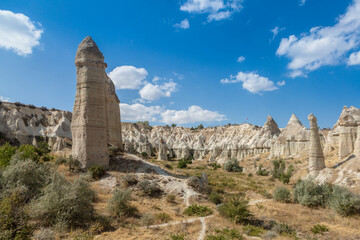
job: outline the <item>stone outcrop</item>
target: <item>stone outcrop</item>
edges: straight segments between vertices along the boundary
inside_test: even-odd
[[[67,147],[71,147],[71,132],[70,128],[72,115],[71,112],[64,111],[53,109],[50,110],[43,107],[39,108],[32,105],[28,105],[17,103],[0,102],[0,133],[6,140],[18,144],[33,144],[37,146],[38,142],[36,138],[41,137],[49,144],[53,151],[57,151]],[[60,146],[59,146],[60,142],[64,143]]]
[[[316,117],[312,114],[308,115],[308,119],[310,123],[310,132],[311,132],[310,136],[309,157],[309,171],[310,175],[315,176],[323,169],[325,168],[325,165],[324,156],[320,140],[320,137]]]
[[[91,37],[87,37],[79,44],[75,59],[75,63],[77,70],[77,87],[73,113],[73,117],[71,126],[73,143],[72,148],[72,155],[79,160],[83,168],[86,168],[96,164],[108,167],[109,163],[108,144],[111,144],[121,148],[121,130],[120,119],[119,100],[116,95],[114,85],[108,77],[105,71],[107,66],[104,62],[104,57]]]
[[[167,151],[168,153],[167,147],[163,139],[160,139],[159,146],[158,156],[158,160],[168,160],[168,158]]]
[[[359,158],[360,158],[360,125],[358,126],[357,127],[357,136],[354,146],[354,155]]]

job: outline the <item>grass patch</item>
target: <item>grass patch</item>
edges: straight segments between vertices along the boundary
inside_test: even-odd
[[[213,212],[213,210],[206,206],[196,205],[198,204],[193,204],[186,208],[183,213],[186,215],[191,216],[195,216],[204,217],[212,214]]]

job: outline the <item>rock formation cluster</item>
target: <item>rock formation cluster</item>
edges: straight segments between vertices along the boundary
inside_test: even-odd
[[[320,140],[320,136],[319,134],[317,122],[317,118],[312,114],[308,115],[308,119],[310,123],[310,136],[309,157],[309,174],[315,177],[319,172],[320,171],[325,168],[325,165],[324,156]]]
[[[91,37],[86,37],[79,45],[76,53],[75,62],[77,74],[76,94],[71,125],[72,135],[72,155],[79,160],[83,168],[87,168],[93,165],[101,165],[107,168],[109,164],[108,143],[119,148],[122,146],[120,117],[119,100],[116,95],[114,85],[105,72],[107,66],[104,62],[104,57],[96,44]]]

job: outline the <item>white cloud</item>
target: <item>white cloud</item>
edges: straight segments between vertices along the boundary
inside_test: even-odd
[[[284,81],[278,81],[276,84],[280,87],[285,85],[287,83]]]
[[[186,110],[166,110],[162,107],[158,106],[146,106],[142,104],[138,103],[132,104],[120,103],[121,117],[123,121],[141,121],[162,122],[168,124],[182,124],[200,122],[208,122],[221,121],[226,120],[226,116],[213,111],[206,110],[198,106],[191,106]]]
[[[348,60],[347,64],[350,65],[360,65],[360,50],[359,52],[355,52],[351,54]]]
[[[222,121],[226,119],[225,115],[220,114],[216,112],[203,109],[199,106],[192,105],[194,106],[190,106],[187,110],[167,110],[165,111],[161,114],[162,118],[162,122],[163,122],[167,124],[182,124],[200,122],[205,122]]]
[[[148,73],[144,68],[137,68],[133,66],[129,66],[126,65],[117,67],[112,71],[108,74],[114,83],[116,87],[116,89],[139,89],[143,83],[143,80],[147,77]]]
[[[330,65],[336,65],[345,62],[345,57],[348,52],[357,48],[360,44],[360,0],[355,0],[348,8],[345,14],[340,17],[334,26],[322,27],[314,27],[310,29],[309,33],[304,33],[299,36],[299,38],[294,35],[282,39],[276,54],[280,56],[285,56],[292,60],[288,65],[288,69],[294,73],[289,74],[295,76],[304,76],[308,72],[313,71],[323,66]]]
[[[270,81],[268,78],[260,76],[257,74],[253,72],[247,73],[241,72],[237,72],[239,73],[235,76],[230,75],[230,78],[222,79],[220,82],[224,84],[235,83],[242,83],[242,87],[252,93],[258,93],[268,91],[272,91],[278,89],[274,84],[274,82]]]
[[[2,96],[0,96],[0,101],[5,102],[10,102],[10,98]]]
[[[299,3],[300,6],[304,6],[306,2],[306,0],[300,0]]]
[[[158,99],[162,97],[170,97],[173,92],[176,91],[177,85],[175,82],[171,81],[159,85],[148,83],[139,91],[139,93],[142,99],[150,101],[153,101]]]
[[[19,13],[14,13],[10,11],[4,10],[0,10],[0,48],[2,48],[15,51],[19,56],[25,56],[32,53],[32,49],[40,44],[39,40],[40,40],[43,30],[36,27],[33,21],[23,14]]]
[[[160,77],[156,76],[154,76],[152,80],[152,82],[156,83],[156,82],[160,80]]]
[[[180,10],[190,13],[203,14],[208,14],[207,18],[208,22],[222,20],[230,18],[234,12],[241,10],[242,6],[241,4],[242,0],[188,0],[180,6]]]
[[[270,30],[273,34],[273,36],[271,40],[269,41],[273,41],[278,34],[280,32],[286,29],[284,28],[279,28],[279,26],[277,26],[273,29],[270,29]]]
[[[244,61],[245,61],[246,58],[243,56],[239,56],[237,60],[238,63],[240,63]]]
[[[162,107],[158,106],[150,106],[148,107],[142,104],[137,103],[133,104],[120,103],[121,119],[124,121],[150,121],[155,122],[153,121],[158,121],[158,116],[164,111]]]
[[[173,26],[176,28],[186,29],[190,28],[189,20],[187,18],[183,20],[179,23],[174,24]]]

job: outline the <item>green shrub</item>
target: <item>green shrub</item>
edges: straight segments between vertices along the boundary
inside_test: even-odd
[[[62,156],[57,158],[55,161],[56,166],[57,165],[61,165],[62,164],[68,167],[69,171],[72,172],[79,172],[81,168],[81,164],[77,159],[72,157],[72,155],[71,155],[68,157]]]
[[[289,190],[286,188],[281,186],[279,187],[278,187],[274,190],[273,197],[275,200],[280,202],[287,203],[291,202],[291,194]]]
[[[317,225],[312,226],[311,229],[312,233],[317,234],[324,234],[322,233],[327,232],[330,230],[324,225],[317,224]]]
[[[271,163],[273,163],[272,177],[278,179],[285,184],[288,184],[292,175],[294,171],[293,165],[289,165],[289,166],[286,170],[285,161],[283,160],[275,160]]]
[[[193,204],[186,208],[183,213],[186,215],[191,216],[195,216],[204,217],[212,214],[213,212],[213,210],[206,206],[196,205],[198,204]]]
[[[260,164],[257,170],[256,174],[262,176],[268,176],[269,174],[269,173],[265,168],[264,169],[262,164],[261,164]]]
[[[261,234],[263,234],[264,230],[262,227],[253,226],[248,224],[249,225],[244,226],[244,228],[243,228],[245,232],[248,236],[260,237]]]
[[[168,196],[167,194],[166,201],[169,203],[175,203],[176,197],[174,194],[169,194]]]
[[[36,150],[36,147],[32,145],[22,145],[17,149],[17,153],[19,153],[19,157],[24,160],[26,159],[30,159],[36,162],[39,162],[40,158]]]
[[[360,214],[360,196],[356,195],[352,193],[344,187],[338,186],[334,186],[332,190],[332,194],[329,202],[329,206],[333,209],[339,214],[343,216],[350,216],[358,214]]]
[[[165,164],[164,167],[171,170],[173,169],[172,165],[168,164]]]
[[[11,159],[15,153],[16,151],[16,147],[11,146],[8,142],[1,146],[0,147],[0,169],[9,165]]]
[[[205,239],[208,240],[242,240],[243,238],[241,233],[237,230],[235,229],[225,228],[223,229],[214,229],[215,233],[216,234],[211,235],[207,235]]]
[[[55,226],[61,228],[70,228],[82,226],[90,221],[93,215],[93,203],[94,193],[90,188],[88,181],[82,176],[77,179],[72,183],[68,181],[60,174],[54,173],[51,177],[51,183],[45,187],[43,191],[43,195],[33,202],[31,207],[33,216],[40,220],[42,225],[47,226]]]
[[[88,170],[88,171],[93,179],[98,180],[106,174],[106,171],[104,167],[99,165],[95,165],[91,166]]]
[[[19,159],[19,155],[15,154],[10,162],[10,165],[2,172],[2,176],[3,188],[6,190],[10,190],[19,187],[23,188],[24,192],[24,197],[27,201],[39,195],[42,189],[48,182],[49,177],[51,173],[51,169],[46,165],[40,165],[29,159],[27,160],[23,160]]]
[[[213,191],[209,194],[208,198],[211,202],[217,205],[223,202],[223,197],[218,193],[214,191]]]
[[[164,213],[158,213],[157,215],[156,213],[156,218],[162,223],[166,223],[171,220],[171,218],[168,214]]]
[[[324,207],[327,205],[331,195],[332,190],[331,186],[327,184],[319,185],[308,179],[309,180],[299,180],[295,185],[293,190],[293,194],[295,202],[299,203],[302,205],[310,207]]]
[[[222,204],[218,207],[218,212],[219,210],[220,214],[232,220],[236,223],[240,223],[243,222],[248,219],[251,215],[250,210],[249,212],[248,206],[249,200],[247,199],[242,195],[238,196],[234,196],[229,198]]]
[[[29,216],[25,208],[25,200],[21,194],[15,191],[10,194],[4,197],[0,201],[0,239],[5,239],[3,240],[11,239],[26,240],[31,238],[32,233],[31,228],[29,224]]]
[[[108,203],[108,210],[113,216],[118,218],[126,216],[127,217],[135,216],[138,212],[137,208],[130,205],[131,197],[131,191],[130,189],[122,190],[116,189]]]
[[[190,159],[180,159],[177,164],[177,168],[178,168],[182,169],[187,167],[187,164],[191,164],[192,162],[192,160]]]
[[[225,171],[230,172],[241,172],[243,171],[243,167],[239,166],[239,163],[237,159],[233,158],[224,163],[223,167]]]
[[[158,197],[161,195],[162,191],[159,186],[156,182],[151,182],[148,180],[144,180],[140,182],[139,182],[137,186],[142,190],[143,194],[143,195],[151,197]]]
[[[281,224],[275,224],[277,225],[273,226],[272,230],[281,235],[290,236],[294,236],[296,235],[296,231],[294,230],[288,225],[284,223],[279,223]]]
[[[141,155],[143,158],[148,158],[148,154],[146,152],[142,152]]]
[[[217,170],[218,168],[222,168],[220,167],[222,166],[216,163],[212,163],[208,165],[210,166],[212,170]]]

